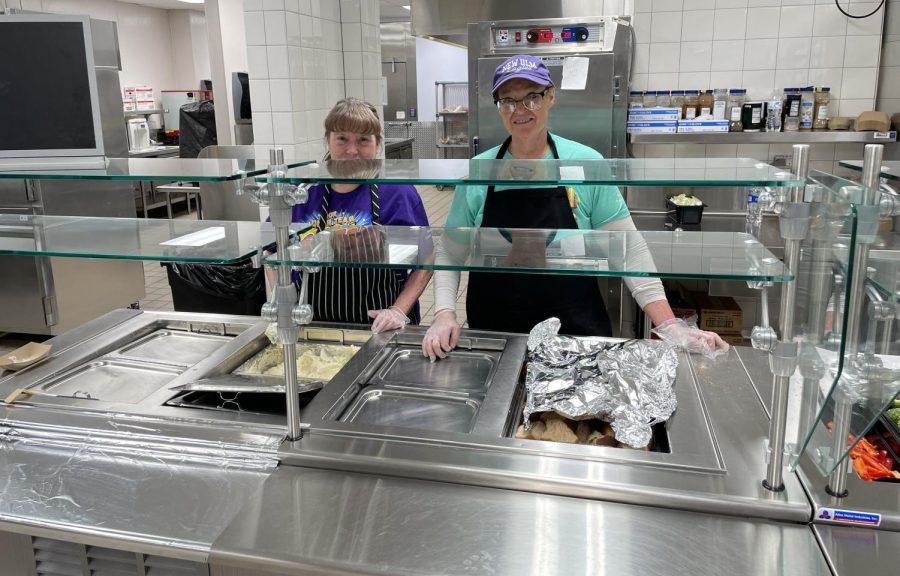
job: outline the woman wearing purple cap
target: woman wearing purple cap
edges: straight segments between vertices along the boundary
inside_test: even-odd
[[[576,335],[610,336],[611,326],[596,280],[591,277],[471,272],[469,278],[466,308],[470,328],[525,333],[538,323],[554,315],[561,320],[561,333]],[[620,192],[615,186],[582,186],[575,188],[514,188],[490,185],[458,187],[446,224],[447,227],[479,227],[500,228],[636,230]],[[555,89],[548,70],[540,58],[527,55],[515,55],[505,60],[495,71],[492,92],[508,137],[503,144],[478,155],[475,159],[602,159],[600,153],[586,146],[550,133],[548,129],[548,115],[555,102]],[[716,334],[691,327],[674,317],[659,279],[625,278],[635,299],[662,333],[689,350],[709,353],[729,348]],[[454,311],[459,284],[459,272],[439,271],[435,273],[435,320],[423,339],[422,352],[433,359],[445,356],[457,344],[460,328]],[[628,253],[628,260],[650,258],[645,246],[642,253]]]

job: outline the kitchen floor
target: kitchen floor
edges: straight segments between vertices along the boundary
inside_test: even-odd
[[[174,310],[171,291],[169,285],[165,268],[158,262],[144,262],[146,297],[140,301],[141,308],[148,310],[169,311]],[[439,190],[433,186],[418,186],[417,188],[422,198],[431,226],[444,226],[454,193],[454,189],[449,187]],[[428,284],[420,299],[422,324],[427,325],[432,322],[434,313],[434,299],[432,283]],[[468,274],[463,271],[460,285],[461,287],[457,302],[457,317],[462,323],[466,320],[465,302]],[[196,211],[189,214],[176,215],[176,219],[196,219]]]

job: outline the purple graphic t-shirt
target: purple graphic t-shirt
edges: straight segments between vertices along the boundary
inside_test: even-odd
[[[414,186],[385,184],[378,186],[378,193],[380,209],[380,224],[384,226],[428,226],[428,219],[421,200]],[[330,193],[326,227],[339,226],[361,226],[373,224],[371,197],[369,185],[363,183],[351,192],[343,193],[333,191]],[[292,222],[313,226],[320,215],[323,195],[325,190],[324,185],[317,185],[310,188],[307,203],[293,206]]]

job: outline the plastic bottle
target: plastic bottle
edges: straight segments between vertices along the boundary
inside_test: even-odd
[[[759,202],[759,195],[760,189],[756,188],[749,188],[747,194],[747,210],[745,232],[758,238],[761,230],[762,217],[761,208]]]
[[[814,87],[806,87],[801,89],[800,118],[800,130],[811,130],[813,127],[815,100]]]
[[[656,107],[657,103],[656,96],[656,91],[646,91],[643,96],[643,108],[652,108]]]
[[[673,90],[671,93],[671,107],[676,108],[683,108],[685,100],[685,90]]]
[[[800,112],[801,96],[798,88],[785,88],[784,93],[784,98],[782,112],[782,124],[784,132],[799,130],[800,118]]]
[[[767,103],[767,112],[765,130],[768,132],[780,132],[782,128],[782,109],[783,103],[781,91],[779,89],[775,89]]]
[[[628,106],[630,108],[643,108],[643,91],[632,91],[629,93]]]
[[[698,101],[699,91],[695,90],[685,91],[685,101],[682,110],[682,119],[691,120],[697,116],[698,108]]]
[[[726,111],[728,99],[728,90],[724,89],[714,89],[713,94],[714,101],[713,104],[713,117],[717,120],[726,120]]]
[[[714,101],[712,90],[707,90],[704,92],[699,94],[698,103],[698,116],[711,115],[713,107]]]
[[[671,107],[671,100],[670,91],[657,91],[657,107],[666,108]]]
[[[827,129],[828,121],[830,117],[829,109],[830,103],[830,87],[822,87],[815,93],[815,110],[813,124],[813,129],[818,130],[823,130]]]
[[[746,98],[746,89],[731,89],[729,92],[727,117],[729,120],[729,131],[734,132],[743,132],[743,125],[741,121],[742,108]]]

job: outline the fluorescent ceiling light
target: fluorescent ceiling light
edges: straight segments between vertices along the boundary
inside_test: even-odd
[[[192,4],[203,4],[205,0],[179,0],[180,2]]]
[[[411,6],[409,5],[402,5],[401,7],[407,10],[411,10]]]

